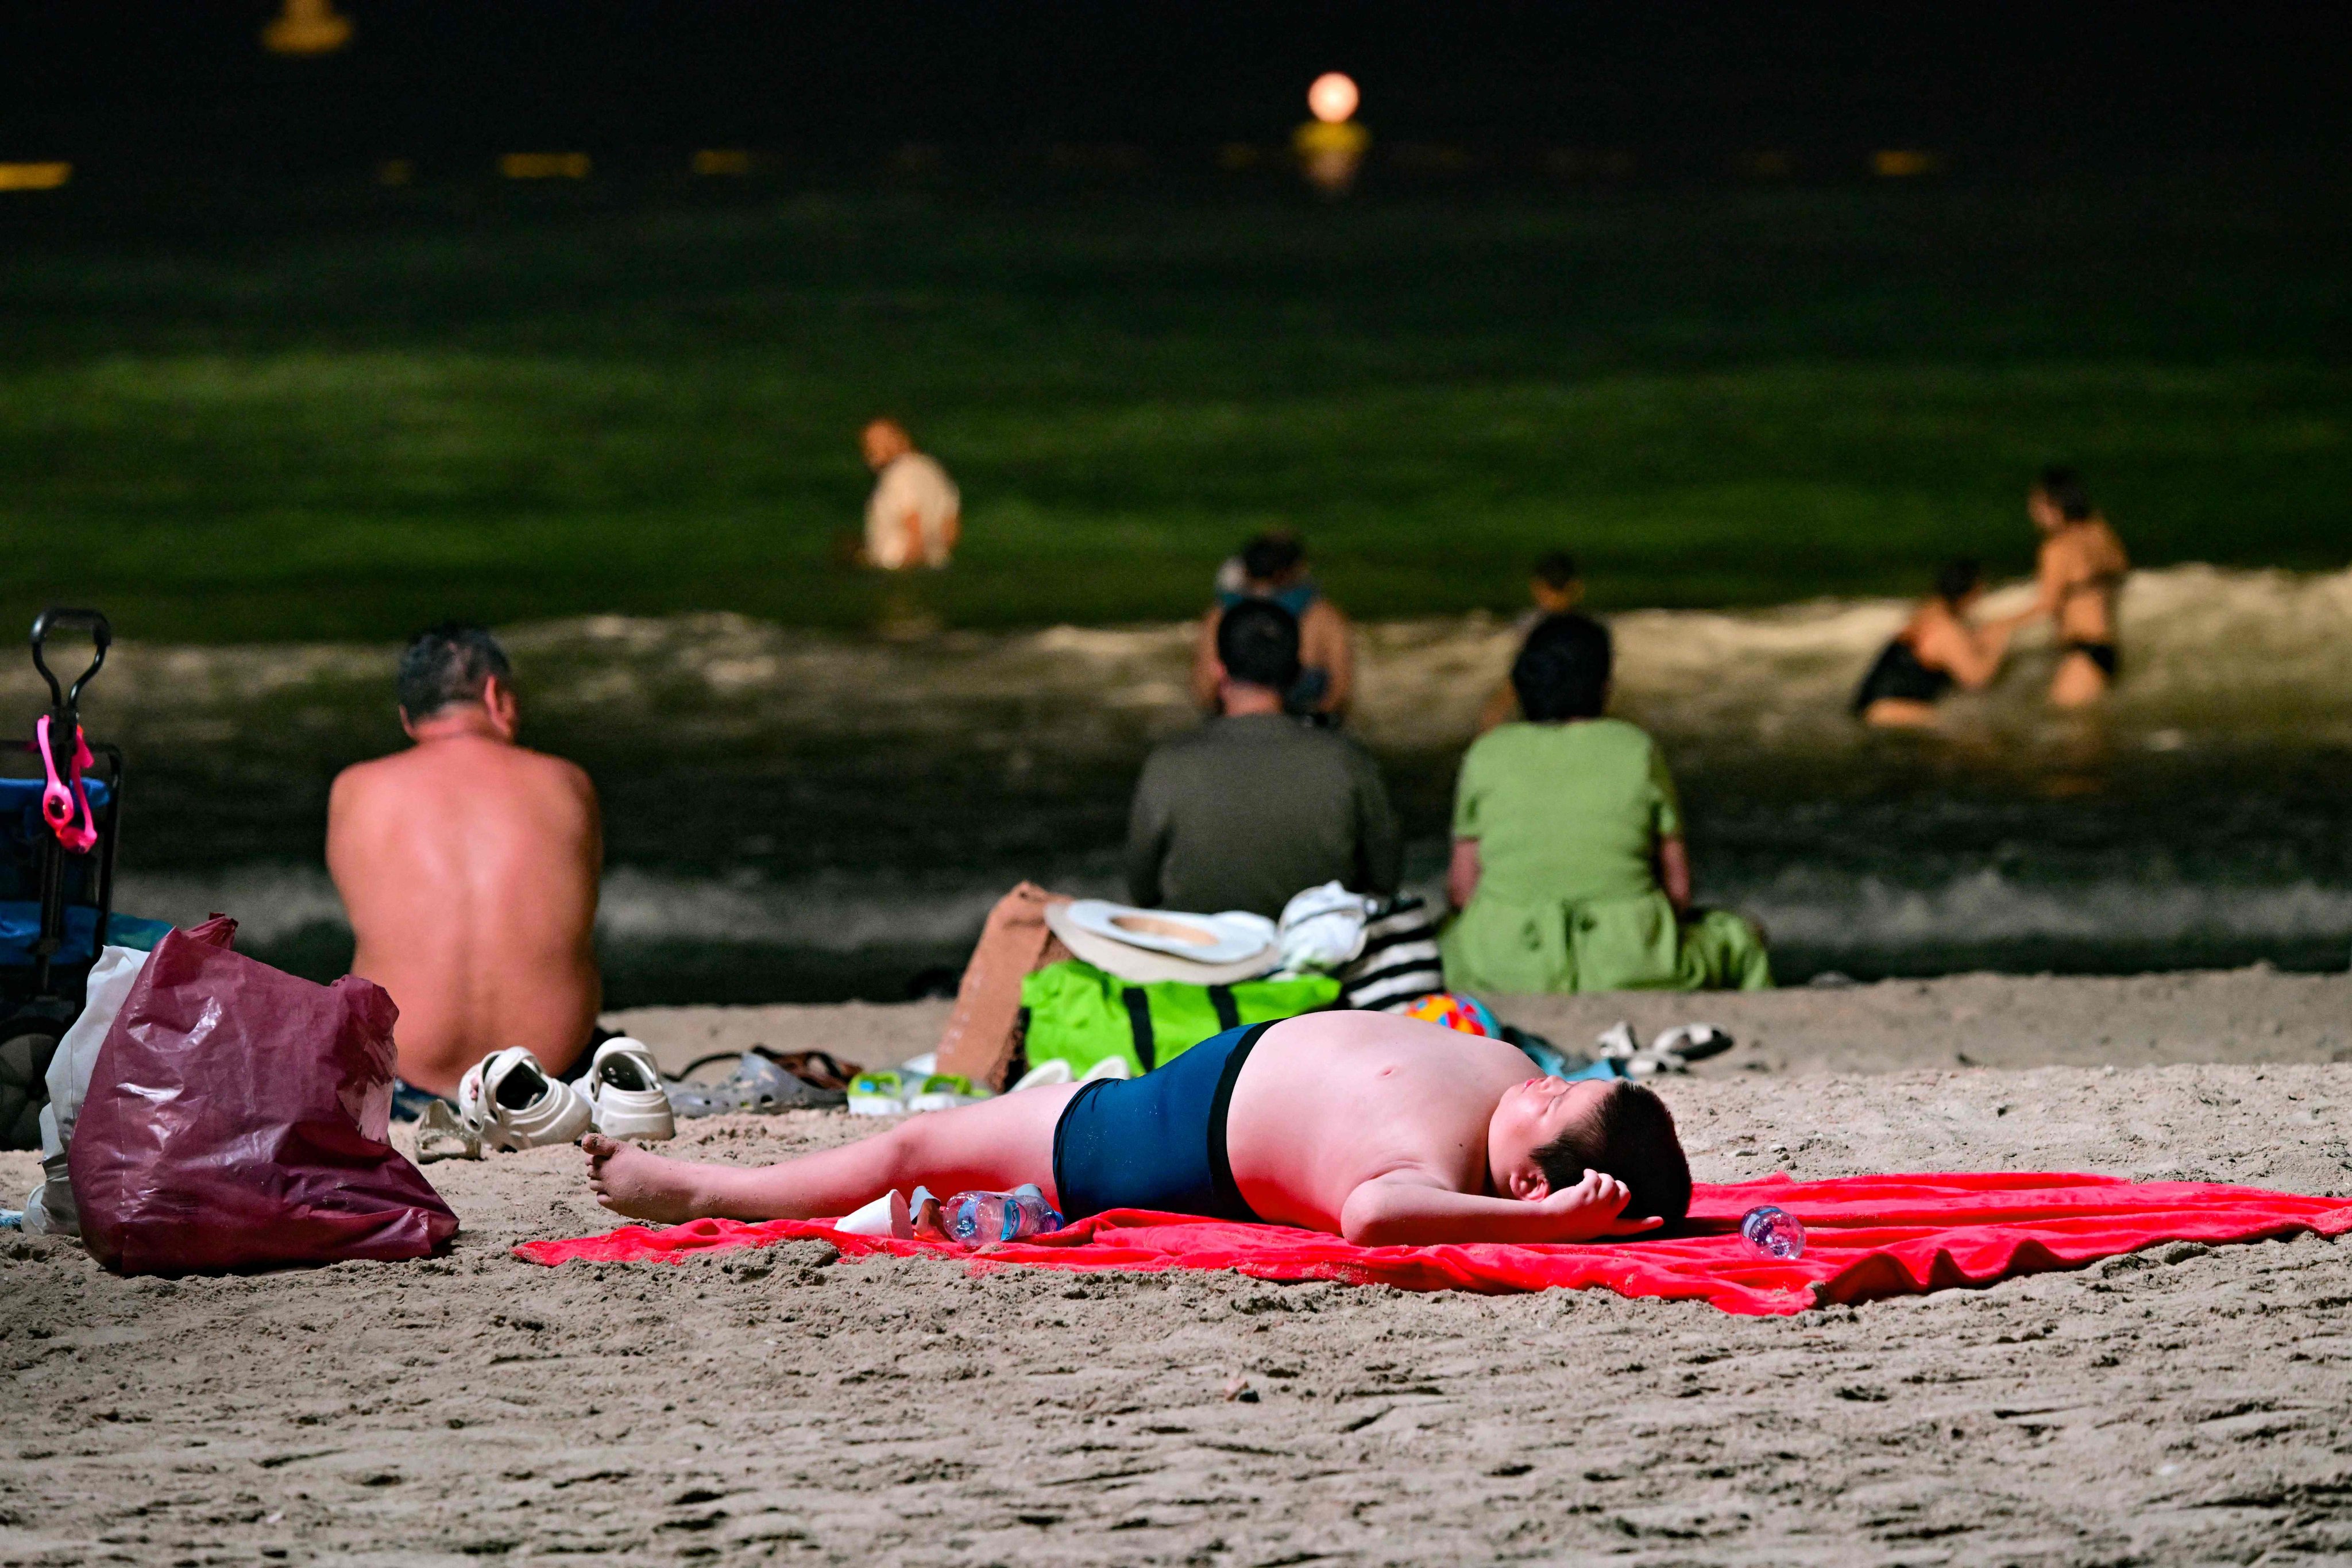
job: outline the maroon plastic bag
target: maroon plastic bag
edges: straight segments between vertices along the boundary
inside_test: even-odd
[[[172,931],[155,947],[102,1044],[67,1155],[85,1244],[104,1266],[130,1274],[361,1258],[400,1259],[425,1256],[457,1232],[457,1220],[417,1168],[386,1143],[394,1069],[395,1004],[378,984],[348,975],[323,988],[230,951],[236,921],[219,916],[190,931]]]

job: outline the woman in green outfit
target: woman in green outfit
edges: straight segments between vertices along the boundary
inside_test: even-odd
[[[1734,913],[1691,909],[1689,865],[1675,785],[1654,741],[1631,722],[1601,717],[1613,660],[1609,632],[1584,616],[1559,614],[1532,629],[1510,675],[1527,721],[1501,725],[1477,741],[1464,758],[1457,787],[1448,892],[1460,913],[1443,935],[1448,987],[1475,993],[1522,994],[1633,989],[1765,988],[1772,984],[1763,940],[1754,926]]]

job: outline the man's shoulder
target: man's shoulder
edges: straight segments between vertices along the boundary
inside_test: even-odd
[[[584,798],[593,799],[595,794],[593,783],[584,769],[569,759],[518,746],[510,748],[517,769],[529,771],[539,778]]]
[[[1600,717],[1569,723],[1540,723],[1522,721],[1499,726],[1474,742],[1465,757],[1465,766],[1473,757],[1487,762],[1503,761],[1528,755],[1647,753],[1655,747],[1650,733],[1630,721],[1611,717]]]
[[[882,471],[880,481],[886,485],[906,485],[927,489],[952,489],[952,483],[943,466],[929,454],[919,451],[909,451],[894,459]]]
[[[1216,718],[1158,743],[1146,762],[1147,771],[1182,774],[1276,758],[1292,762],[1328,761],[1349,766],[1371,764],[1370,753],[1352,738],[1338,731],[1310,725],[1287,717],[1256,716],[1241,720]]]

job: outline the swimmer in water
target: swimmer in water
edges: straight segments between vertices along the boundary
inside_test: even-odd
[[[1554,550],[1544,554],[1534,563],[1528,586],[1532,608],[1522,614],[1514,626],[1522,643],[1537,626],[1549,617],[1572,613],[1582,603],[1584,589],[1577,560],[1566,551]],[[1522,717],[1515,689],[1507,679],[1489,694],[1477,719],[1477,733],[1481,735]]]
[[[1957,686],[1972,691],[1988,686],[1997,675],[2011,636],[2019,625],[2041,612],[2037,610],[1979,626],[1969,622],[1969,613],[1984,594],[1980,568],[1973,559],[1950,563],[1937,574],[1935,594],[1920,604],[1901,631],[1886,645],[1858,689],[1852,708],[1856,716],[1873,726],[1917,728],[1935,724],[1937,701]]]
[[[1199,624],[1190,688],[1196,705],[1211,714],[1220,710],[1220,673],[1216,651],[1217,628],[1223,611],[1250,598],[1266,599],[1281,605],[1298,621],[1301,670],[1297,684],[1284,694],[1285,710],[1326,725],[1343,720],[1353,696],[1352,628],[1347,616],[1319,589],[1307,564],[1301,540],[1289,531],[1278,530],[1256,536],[1221,568],[1216,584],[1216,601]]]
[[[2019,618],[2021,622],[2048,616],[2053,619],[2062,654],[2048,693],[2052,705],[2071,708],[2092,704],[2104,695],[2117,674],[2116,601],[2130,564],[2116,533],[2092,503],[2078,474],[2070,468],[2053,467],[2044,470],[2028,495],[2028,512],[2042,537],[2037,568],[2039,593],[2033,608]]]

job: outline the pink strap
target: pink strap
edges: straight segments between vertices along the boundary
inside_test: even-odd
[[[87,794],[83,770],[95,764],[82,729],[77,724],[75,753],[71,761],[70,782],[60,778],[50,744],[50,716],[43,715],[37,719],[37,738],[47,777],[42,797],[42,816],[62,846],[73,854],[88,853],[94,845],[98,837]]]

